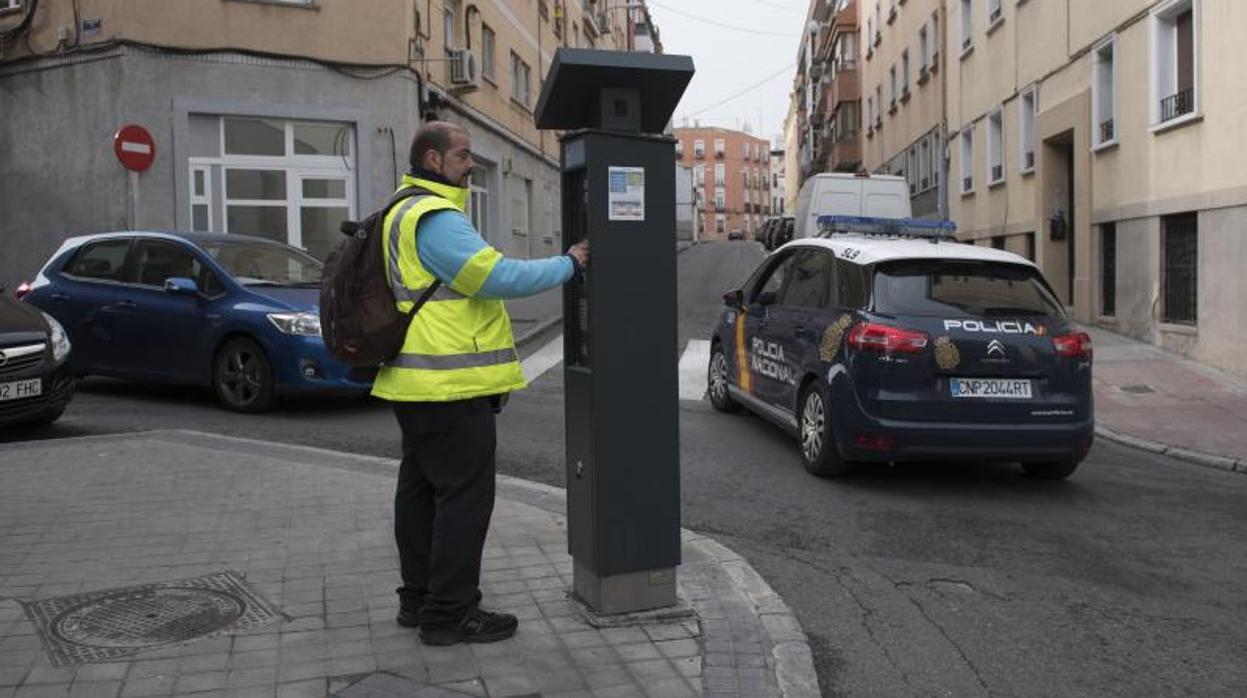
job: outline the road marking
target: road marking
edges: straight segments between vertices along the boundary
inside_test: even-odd
[[[560,334],[536,352],[522,361],[522,369],[527,381],[531,383],[548,371],[562,362],[564,354],[563,345],[563,336]]]
[[[681,400],[701,401],[707,391],[708,365],[710,354],[710,342],[706,340],[690,340],[687,345],[680,359],[678,368],[679,376],[679,396]]]

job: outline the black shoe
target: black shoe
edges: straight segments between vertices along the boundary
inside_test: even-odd
[[[419,624],[418,616],[419,610],[400,609],[396,617],[396,623],[400,626],[408,628],[418,628]]]
[[[515,633],[518,626],[517,618],[512,614],[484,612],[478,607],[473,607],[456,626],[437,629],[421,628],[420,637],[423,644],[431,646],[447,646],[462,642],[467,643],[486,643],[499,641],[512,637]]]

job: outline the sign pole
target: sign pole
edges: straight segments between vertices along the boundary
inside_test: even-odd
[[[129,182],[130,198],[129,205],[130,209],[128,218],[129,218],[131,231],[140,229],[136,219],[138,207],[139,191],[139,176],[138,172],[134,170],[129,170]]]

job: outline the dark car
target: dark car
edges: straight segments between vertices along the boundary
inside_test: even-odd
[[[744,233],[738,229],[732,229],[728,234],[728,241],[739,241],[745,239]]]
[[[762,224],[757,234],[757,238],[763,245],[764,249],[771,251],[775,250],[774,239],[775,225],[778,219],[773,217],[765,220]]]
[[[212,386],[222,406],[235,411],[258,412],[270,408],[280,396],[298,394],[361,394],[370,388],[371,376],[330,357],[321,338],[318,305],[322,263],[302,250],[266,239],[232,234],[188,234],[125,232],[71,238],[51,257],[23,298],[58,319],[75,345],[72,367],[79,375],[99,375],[173,384]]]
[[[37,309],[18,302],[6,294],[0,292],[0,426],[20,424],[47,424],[59,419],[74,394],[74,377],[69,364],[71,345],[66,332],[58,321]]]
[[[792,242],[767,258],[742,288],[729,292],[713,333],[707,394],[720,411],[743,406],[788,430],[799,439],[804,466],[817,475],[842,475],[858,462],[964,459],[1020,462],[1029,475],[1059,479],[1072,474],[1091,446],[1094,424],[1091,378],[1092,350],[1090,337],[1073,323],[1038,269],[1026,259],[1005,251],[955,243],[858,234],[838,234]]]

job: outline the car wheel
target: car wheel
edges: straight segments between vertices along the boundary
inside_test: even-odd
[[[227,342],[217,353],[214,369],[214,386],[218,399],[225,408],[234,411],[248,413],[258,413],[271,408],[275,402],[275,393],[271,366],[260,346],[250,339],[238,338]]]
[[[1076,470],[1080,463],[1080,459],[1068,459],[1070,460],[1038,463],[1023,463],[1022,467],[1028,476],[1039,479],[1056,480],[1067,478]]]
[[[713,407],[717,410],[724,412],[735,412],[739,406],[730,396],[729,387],[729,367],[721,345],[715,345],[712,350],[709,364],[708,379],[708,396]]]
[[[808,472],[821,477],[843,476],[850,471],[850,463],[842,459],[839,453],[831,426],[829,407],[830,403],[827,391],[818,381],[813,381],[805,389],[799,402],[798,417],[800,448],[803,465]]]

